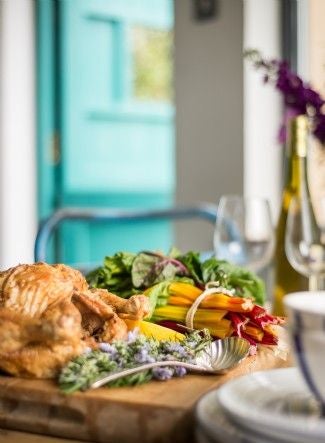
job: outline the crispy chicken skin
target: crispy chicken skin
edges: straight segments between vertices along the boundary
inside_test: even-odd
[[[149,300],[146,296],[141,294],[132,296],[128,299],[124,299],[113,294],[109,292],[105,289],[98,289],[94,288],[89,291],[98,296],[103,301],[107,304],[114,307],[115,310],[121,318],[126,318],[134,320],[138,320],[144,318],[149,314],[150,308],[150,304]]]
[[[45,311],[41,318],[43,326],[51,337],[51,340],[56,341],[60,341],[79,342],[82,337],[81,318],[81,314],[77,308],[69,301],[64,301],[59,304],[56,304]]]
[[[71,301],[76,305],[82,316],[82,326],[86,336],[90,336],[95,335],[99,341],[111,341],[114,339],[124,339],[127,333],[127,327],[125,323],[122,319],[142,320],[149,312],[150,306],[148,297],[141,295],[136,295],[126,300],[119,297],[109,292],[105,289],[99,289],[93,288],[82,293],[75,293]]]
[[[75,310],[74,317],[67,318],[66,308],[62,307],[64,312],[59,316],[51,317],[48,319],[37,319],[11,310],[7,308],[0,308],[0,368],[5,371],[13,375],[27,377],[50,378],[54,377],[62,366],[67,363],[70,359],[81,353],[84,347],[81,337],[80,313],[72,306]],[[64,323],[66,327],[62,329]],[[74,318],[74,322],[70,321]]]
[[[1,356],[2,352],[6,352],[17,351],[22,348],[31,343],[38,343],[49,344],[52,342],[64,342],[79,343],[81,338],[82,333],[80,323],[81,317],[79,311],[71,304],[59,305],[53,313],[53,316],[49,315],[41,319],[37,319],[18,313],[7,308],[0,308],[0,367],[1,365]]]
[[[0,273],[0,368],[14,375],[45,378],[55,376],[59,369],[72,358],[80,354],[86,345],[82,340],[81,314],[71,301],[74,290],[82,290],[88,287],[86,281],[80,272],[63,265],[52,266],[45,263],[37,263],[32,265],[19,265]]]
[[[60,303],[64,300],[70,300],[76,286],[79,291],[79,288],[87,287],[87,284],[81,273],[77,271],[71,272],[64,268],[69,268],[63,265],[57,266],[52,266],[45,263],[37,263],[32,265],[19,265],[7,271],[2,279],[2,283],[0,295],[0,305],[33,317],[40,317],[51,305]]]
[[[72,281],[73,285],[73,290],[77,292],[79,292],[84,291],[88,289],[88,284],[86,280],[80,271],[77,270],[63,264],[55,264],[50,266],[61,273],[61,277],[67,280],[68,281]]]
[[[83,352],[83,347],[81,343],[74,345],[70,343],[51,343],[47,346],[35,343],[36,344],[31,344],[18,351],[7,353],[1,353],[1,369],[10,374],[16,376],[30,378],[55,378],[58,374],[61,368],[73,358]]]
[[[107,342],[117,339],[124,339],[127,333],[127,326],[122,318],[141,319],[149,312],[149,302],[146,296],[140,295],[124,300],[102,289],[89,289],[86,280],[80,272],[63,264],[50,265],[43,262],[30,265],[22,264],[4,271],[0,272],[0,369],[17,376],[45,378],[55,377],[62,366],[72,358],[80,354],[86,346],[96,346],[96,342]]]
[[[106,304],[94,291],[87,291],[84,293],[74,293],[72,300],[80,312],[82,317],[82,327],[86,335],[92,336],[93,335],[100,341],[110,341],[114,339],[122,339],[126,337],[127,331],[127,327],[125,323],[117,314],[110,305]]]

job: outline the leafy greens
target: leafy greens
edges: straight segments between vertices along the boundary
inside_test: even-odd
[[[177,280],[185,281],[203,289],[208,282],[217,281],[222,286],[235,291],[236,295],[254,299],[257,304],[263,305],[265,298],[265,290],[264,283],[258,276],[246,269],[232,264],[226,261],[212,258],[202,261],[198,252],[189,251],[183,255],[174,247],[168,255],[155,252],[143,251],[137,254],[124,252],[119,252],[112,256],[105,257],[103,266],[96,269],[86,276],[88,282],[92,287],[105,288],[122,297],[127,298],[134,294],[141,292],[154,285]],[[157,293],[155,297],[159,297],[157,287]]]

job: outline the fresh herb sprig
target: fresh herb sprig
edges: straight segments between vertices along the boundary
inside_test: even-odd
[[[79,390],[85,390],[96,380],[105,374],[151,362],[174,360],[185,362],[193,363],[195,357],[211,340],[210,334],[207,330],[199,331],[194,331],[186,335],[182,342],[164,341],[159,341],[153,338],[149,338],[139,334],[136,330],[130,332],[126,341],[119,340],[112,343],[101,343],[98,350],[92,351],[89,349],[83,354],[69,362],[61,371],[58,381],[60,389],[65,393],[69,394]],[[152,379],[163,380],[167,380],[174,376],[184,376],[186,373],[186,369],[182,367],[159,367],[145,371],[122,378],[108,384],[115,387],[136,385],[144,383]]]

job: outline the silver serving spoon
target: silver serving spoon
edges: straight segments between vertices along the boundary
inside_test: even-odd
[[[208,345],[199,353],[195,359],[195,363],[188,363],[175,360],[161,361],[157,361],[153,363],[144,364],[131,368],[114,372],[107,375],[97,380],[88,387],[91,389],[96,389],[110,382],[129,375],[157,367],[168,366],[172,366],[183,367],[189,370],[194,371],[211,374],[221,374],[237,365],[248,356],[250,345],[248,341],[239,337],[231,337],[223,339],[217,340]]]

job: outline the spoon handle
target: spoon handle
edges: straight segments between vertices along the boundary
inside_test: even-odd
[[[131,368],[115,372],[107,375],[99,379],[92,383],[89,387],[91,389],[95,389],[100,387],[110,382],[126,376],[130,375],[150,369],[157,367],[168,366],[172,366],[183,367],[190,370],[194,371],[203,372],[211,372],[209,370],[195,364],[173,360],[171,361],[165,361],[149,363],[141,365]]]

